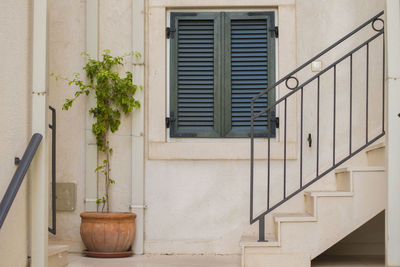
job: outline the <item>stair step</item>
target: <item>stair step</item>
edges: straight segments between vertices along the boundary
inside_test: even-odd
[[[69,248],[70,247],[66,245],[50,244],[48,246],[48,256],[50,256],[67,251],[68,253]]]
[[[280,246],[279,242],[274,235],[266,235],[266,238],[267,242],[258,242],[258,237],[254,236],[242,236],[240,242],[240,246],[243,247],[278,247]]]
[[[63,267],[67,266],[68,262],[67,258],[68,254],[69,246],[65,245],[53,244],[49,244],[48,247],[48,266],[51,267]]]
[[[350,172],[380,172],[385,171],[385,167],[381,166],[362,166],[360,167],[349,167],[337,168],[335,171],[336,175],[337,173]]]
[[[339,191],[307,191],[303,194],[314,197],[351,197],[355,194],[353,192]]]
[[[382,148],[386,147],[385,146],[385,140],[380,140],[382,141],[376,142],[373,144],[369,146],[365,149],[365,153],[366,151],[367,153],[374,150]]]
[[[307,213],[279,213],[274,215],[275,222],[309,222],[316,221],[316,217],[313,216]]]

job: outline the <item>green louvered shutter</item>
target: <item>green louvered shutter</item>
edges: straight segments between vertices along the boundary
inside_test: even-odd
[[[218,13],[171,13],[171,29],[175,29],[175,33],[171,39],[171,74],[170,78],[171,92],[171,107],[170,115],[173,120],[170,132],[171,137],[220,137],[219,118],[215,108],[219,106],[218,94],[215,92],[218,85],[218,60],[219,18]]]
[[[171,12],[171,26],[172,33],[170,43],[170,117],[173,122],[170,126],[170,137],[249,137],[250,127],[250,102],[253,97],[274,83],[275,69],[275,40],[270,30],[274,28],[274,12],[207,12],[189,13]],[[255,120],[255,137],[267,137],[267,129],[270,124],[271,137],[275,136],[275,123],[268,123],[267,114]],[[265,109],[268,103],[274,100],[274,91],[256,102],[255,113]],[[275,119],[274,114],[270,114],[271,118]]]
[[[225,81],[226,93],[225,126],[230,130],[226,135],[230,137],[249,137],[250,131],[250,117],[251,111],[250,104],[251,99],[266,88],[274,83],[275,69],[274,58],[275,36],[270,33],[274,27],[273,12],[262,12],[240,13],[226,13],[225,20],[225,30],[226,34],[225,43],[228,52],[226,64],[227,73]],[[255,119],[255,136],[267,136],[268,117],[266,113],[265,115]],[[267,107],[267,102],[274,100],[274,94],[271,93],[256,101],[254,112],[257,113]],[[271,122],[271,137],[275,135],[275,124]]]

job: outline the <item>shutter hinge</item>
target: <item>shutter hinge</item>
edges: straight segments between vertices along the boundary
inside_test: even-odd
[[[278,26],[273,27],[269,28],[270,34],[271,32],[271,37],[273,37],[278,38],[279,36],[279,31]]]
[[[170,128],[170,127],[172,124],[173,123],[177,120],[173,117],[169,118],[171,117],[166,117],[166,128]]]
[[[166,30],[166,38],[169,39],[173,38],[174,36],[175,31],[176,33],[176,28],[174,27],[167,27]]]
[[[274,120],[275,124],[275,127],[278,128],[279,128],[280,124],[279,116],[278,118],[277,116]]]

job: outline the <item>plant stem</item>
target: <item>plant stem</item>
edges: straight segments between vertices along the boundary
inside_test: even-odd
[[[108,134],[106,131],[104,135],[105,149],[106,157],[105,176],[105,186],[106,196],[105,196],[107,207],[107,212],[111,211],[110,210],[110,200],[109,195],[110,177],[110,156],[108,138]]]

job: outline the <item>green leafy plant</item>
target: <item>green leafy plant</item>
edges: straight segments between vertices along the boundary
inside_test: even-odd
[[[134,56],[138,58],[142,55],[136,52],[133,52],[115,57],[111,56],[109,50],[105,50],[102,55],[101,59],[93,59],[88,53],[83,53],[88,59],[86,64],[83,68],[87,79],[82,79],[78,73],[74,73],[72,79],[64,78],[60,77],[67,81],[68,85],[77,87],[73,98],[64,100],[63,110],[68,110],[79,96],[84,95],[88,96],[92,91],[95,95],[96,105],[88,111],[96,120],[92,126],[92,131],[96,138],[97,147],[98,151],[105,154],[105,158],[101,165],[96,168],[95,172],[104,174],[105,180],[105,194],[101,198],[97,199],[97,204],[102,203],[102,212],[106,204],[106,211],[109,212],[110,208],[110,196],[109,189],[111,184],[115,184],[115,180],[111,178],[111,171],[110,160],[113,150],[109,143],[110,132],[115,133],[118,129],[121,122],[121,113],[127,115],[135,109],[140,108],[140,102],[133,97],[138,88],[142,89],[142,86],[133,85],[132,72],[125,72],[124,77],[121,77],[117,69],[124,66],[124,58]],[[57,75],[56,79],[61,78]]]

